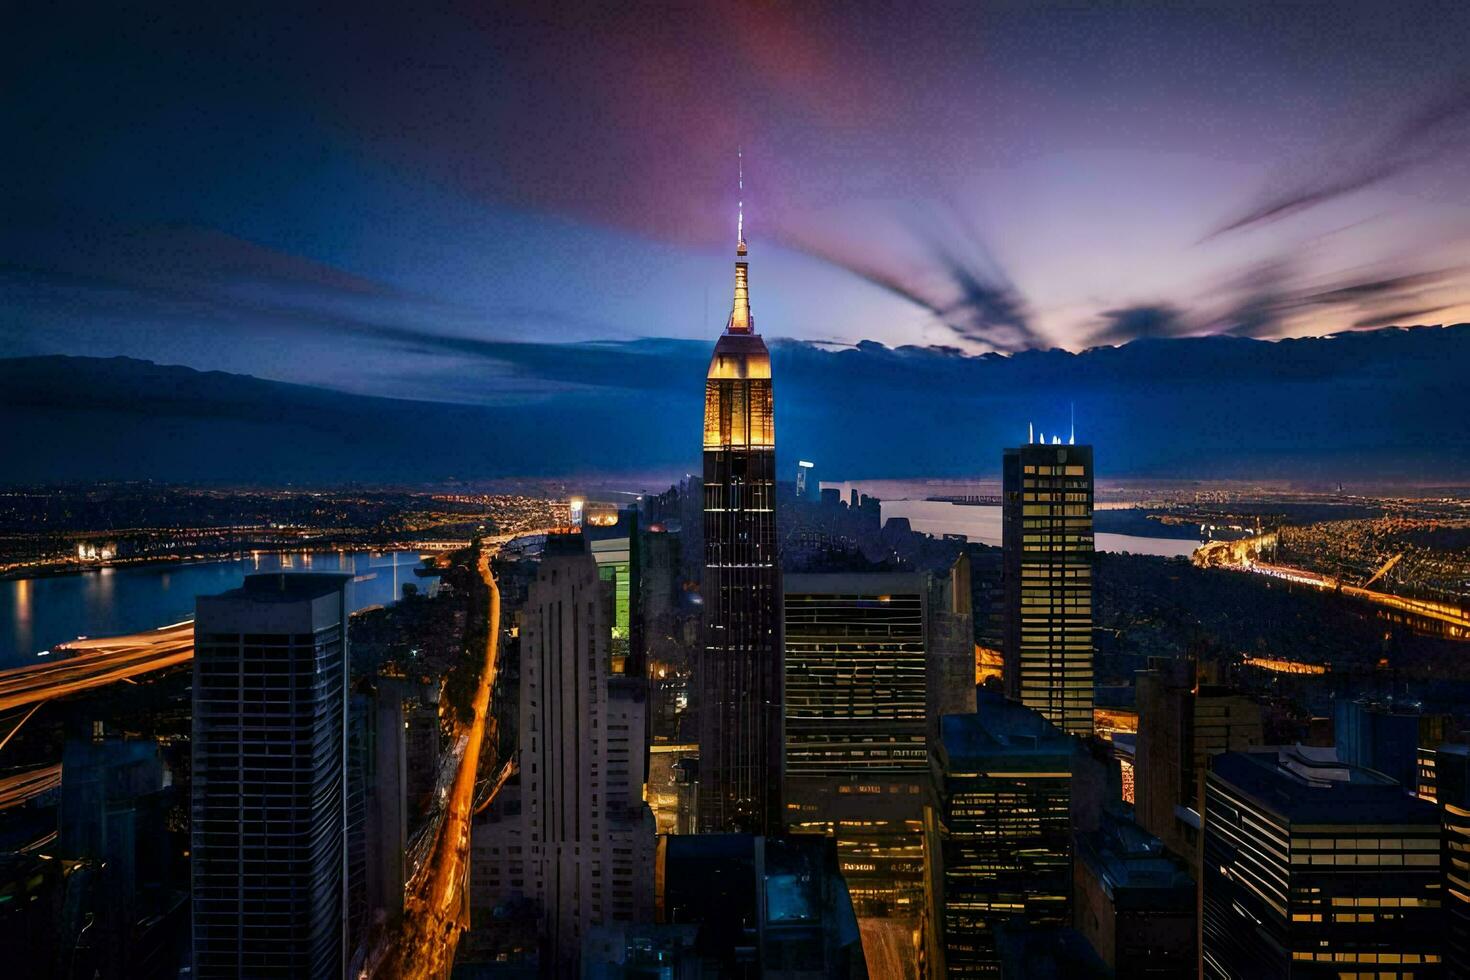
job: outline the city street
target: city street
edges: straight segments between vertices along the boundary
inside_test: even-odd
[[[471,828],[477,773],[488,724],[489,701],[497,673],[501,595],[489,565],[489,551],[483,550],[478,569],[489,591],[488,624],[484,666],[473,702],[474,720],[466,731],[456,733],[456,739],[465,738],[460,765],[444,806],[444,813],[428,864],[406,896],[402,930],[376,966],[369,964],[368,975],[389,978],[445,978],[451,973],[460,933],[468,924],[466,897]]]

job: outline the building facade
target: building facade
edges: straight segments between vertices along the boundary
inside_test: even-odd
[[[580,533],[549,535],[535,579],[531,582],[520,625],[519,782],[473,829],[472,905],[482,915],[528,903],[538,909],[547,962],[555,975],[576,975],[581,947],[591,927],[608,923],[645,921],[652,915],[653,817],[642,797],[645,769],[646,685],[613,671],[614,582],[603,580],[589,544]]]
[[[839,864],[859,915],[918,916],[923,893],[922,810],[929,799],[926,724],[928,705],[928,576],[923,573],[861,573],[789,574],[784,577],[786,732],[785,789],[788,828],[794,833],[821,833],[837,839]]]
[[[1441,819],[1441,863],[1446,935],[1446,975],[1453,980],[1470,980],[1470,745],[1455,743],[1439,745],[1436,754],[1437,785],[1436,792]]]
[[[925,855],[928,873],[926,963],[931,975],[958,977],[998,976],[1001,965],[996,929],[1004,923],[1038,928],[1070,925],[1072,838],[1070,811],[1075,741],[1038,713],[986,690],[977,694],[977,713],[943,717],[942,738],[935,756],[940,806],[925,814]]]
[[[1210,684],[1192,659],[1154,658],[1149,669],[1136,673],[1136,691],[1139,719],[1134,755],[1134,793],[1137,823],[1164,842],[1170,851],[1186,860],[1191,875],[1198,876],[1203,781],[1211,757],[1226,751],[1243,751],[1263,744],[1263,723],[1260,703],[1222,686]]]
[[[780,634],[781,592],[776,530],[774,409],[770,359],[764,340],[756,333],[749,305],[747,248],[742,236],[738,241],[734,304],[727,328],[717,343],[707,372],[703,437],[704,568],[701,592],[704,606],[702,655],[696,665],[700,748],[700,823],[706,832],[779,833],[782,821],[782,650]]]
[[[1197,928],[1195,884],[1181,863],[1167,854],[1161,841],[1119,813],[1104,811],[1098,829],[1077,834],[1073,881],[1073,925],[1085,937],[1115,977],[1189,980],[1197,975]]]
[[[1330,749],[1295,748],[1219,754],[1206,778],[1201,893],[1201,946],[1203,978],[1333,978],[1365,976],[1424,980],[1444,975],[1439,815],[1433,806],[1409,796],[1400,784],[1376,772],[1339,763]]]
[[[345,969],[346,923],[347,582],[348,575],[271,573],[247,576],[242,588],[197,600],[193,691],[192,786],[193,974],[198,977],[341,978]]]
[[[1087,734],[1093,731],[1093,699],[1092,580],[1094,565],[1093,506],[1093,455],[1091,446],[1034,443],[1003,451],[1004,681],[1007,695],[1036,710],[1069,734]]]

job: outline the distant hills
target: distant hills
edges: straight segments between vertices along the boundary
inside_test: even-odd
[[[1393,328],[1273,342],[1223,336],[1144,340],[1077,353],[1058,350],[972,357],[933,348],[887,348],[871,342],[836,350],[790,340],[773,343],[782,473],[800,457],[817,461],[822,479],[994,475],[1002,448],[1024,439],[1028,422],[1064,437],[1075,404],[1078,441],[1094,443],[1101,477],[1241,478],[1432,483],[1470,479],[1470,324],[1447,327]],[[681,473],[697,469],[703,378],[711,343],[645,339],[626,343],[506,345],[506,364],[519,381],[515,397],[487,390],[484,406],[389,399],[124,358],[50,356],[0,359],[0,483],[119,479],[275,484],[408,483],[604,473]],[[525,396],[527,380],[545,382],[545,393]]]

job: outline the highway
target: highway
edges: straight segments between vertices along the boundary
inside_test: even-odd
[[[193,622],[189,621],[138,633],[102,638],[77,640],[58,645],[55,659],[43,659],[32,665],[0,671],[0,713],[125,680],[190,662],[193,656]],[[532,539],[547,532],[545,528],[484,538],[487,550],[523,538]],[[488,565],[483,570],[488,577]]]
[[[479,561],[479,571],[489,590],[487,637],[480,682],[472,703],[475,717],[466,730],[456,733],[456,746],[463,739],[463,749],[429,859],[406,890],[402,931],[390,940],[390,945],[372,957],[364,971],[369,976],[388,978],[448,978],[452,969],[460,934],[467,926],[467,894],[471,825],[475,805],[476,778],[487,729],[491,728],[488,708],[498,666],[501,601],[500,591],[489,566],[489,549],[483,549]]]
[[[431,865],[429,859],[436,845],[452,787],[458,775],[468,743],[468,735],[460,735],[443,755],[432,796],[434,802],[432,815],[420,826],[407,846],[405,857],[408,870],[405,885],[405,893],[412,892]]]
[[[192,661],[193,653],[193,622],[185,622],[149,631],[121,636],[73,641],[57,647],[70,655],[0,672],[0,713],[98,687]]]
[[[62,767],[59,763],[0,778],[0,811],[26,802],[35,797],[60,787]]]

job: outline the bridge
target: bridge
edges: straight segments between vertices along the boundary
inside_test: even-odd
[[[1226,566],[1328,591],[1335,591],[1382,607],[1390,618],[1400,619],[1413,628],[1455,639],[1470,639],[1470,614],[1458,606],[1443,602],[1405,597],[1364,587],[1345,584],[1336,577],[1306,570],[1260,562],[1249,562],[1239,566]],[[1394,564],[1392,559],[1369,582],[1376,580]]]

